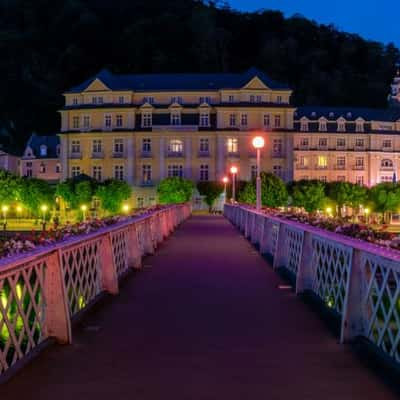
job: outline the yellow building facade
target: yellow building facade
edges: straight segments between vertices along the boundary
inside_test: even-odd
[[[262,72],[253,68],[241,74],[207,74],[115,75],[107,71],[102,71],[94,77],[65,93],[65,107],[61,110],[60,155],[62,180],[84,173],[100,180],[114,178],[127,181],[133,188],[135,206],[147,205],[156,202],[156,186],[164,177],[179,176],[195,181],[219,180],[228,173],[232,165],[238,166],[238,180],[249,180],[256,175],[256,154],[250,143],[253,136],[261,134],[265,139],[265,147],[262,151],[261,169],[275,174],[287,181],[303,179],[344,180],[367,185],[392,180],[400,173],[400,108],[398,98],[400,91],[400,74],[395,78],[390,99],[391,108],[378,110],[319,107],[295,107],[290,104],[291,90],[285,85],[272,80]]]

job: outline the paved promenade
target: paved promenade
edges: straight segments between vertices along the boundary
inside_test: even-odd
[[[90,399],[125,400],[195,400],[199,399],[232,400],[282,400],[286,399],[315,400],[357,400],[394,399],[398,397],[373,370],[363,365],[348,346],[339,345],[337,339],[315,313],[289,290],[278,289],[281,280],[251,246],[228,221],[221,217],[195,216],[185,223],[161,246],[156,255],[145,260],[145,269],[127,279],[118,297],[108,299],[85,319],[74,331],[74,344],[70,346],[51,346],[14,378],[0,388],[0,398],[10,400],[46,399],[59,400],[86,400]]]

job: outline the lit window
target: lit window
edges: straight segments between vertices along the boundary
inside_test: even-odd
[[[317,166],[320,168],[326,168],[327,166],[327,157],[325,156],[318,156],[317,161]]]
[[[303,167],[307,167],[309,164],[309,162],[308,157],[304,156],[300,156],[299,159],[299,165]]]
[[[170,140],[168,147],[168,151],[171,153],[178,154],[182,154],[183,152],[183,141],[181,140],[177,140],[173,139],[175,140]]]
[[[238,139],[236,138],[228,138],[226,143],[227,149],[228,154],[237,154],[238,152]]]
[[[207,165],[202,164],[201,166],[200,164],[200,181],[208,181],[209,179],[209,166]]]

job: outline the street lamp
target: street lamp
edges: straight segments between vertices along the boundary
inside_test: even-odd
[[[224,176],[222,179],[222,181],[224,185],[224,202],[226,202],[226,194],[227,184],[229,180],[228,177]]]
[[[80,206],[82,213],[83,217],[83,221],[87,220],[86,219],[86,217],[87,205],[83,204],[82,206],[81,204],[81,208]]]
[[[128,214],[130,209],[129,205],[128,204],[124,204],[122,207],[122,211],[126,214]]]
[[[333,216],[332,215],[332,208],[330,207],[328,207],[327,206],[326,211],[329,217]]]
[[[257,136],[253,138],[252,143],[257,152],[257,167],[256,188],[256,208],[257,210],[261,210],[261,187],[260,166],[260,153],[265,144],[264,138],[260,136]]]
[[[365,208],[364,210],[365,216],[366,217],[365,220],[366,224],[368,224],[369,220],[368,216],[370,212],[370,209],[369,208]]]
[[[22,210],[23,210],[21,205],[17,205],[16,208],[16,210],[18,219],[19,221],[21,216]]]
[[[46,213],[48,209],[48,206],[47,205],[43,205],[41,206],[42,216],[42,222],[43,230],[45,230],[46,224]]]
[[[238,171],[238,168],[236,166],[232,166],[230,169],[230,171],[232,175],[232,199],[234,203],[235,201],[235,178]]]
[[[7,222],[7,213],[9,209],[10,208],[6,205],[4,205],[2,206],[3,220],[3,229],[6,230]]]

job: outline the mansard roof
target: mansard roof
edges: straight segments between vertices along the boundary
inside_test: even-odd
[[[305,117],[312,121],[316,121],[322,117],[326,118],[329,121],[336,121],[340,118],[343,118],[348,121],[355,121],[360,118],[366,121],[383,121],[394,122],[400,120],[400,109],[393,108],[381,109],[347,107],[308,106],[302,106],[297,108],[295,115],[295,121],[299,120],[304,117]]]
[[[55,135],[49,136],[40,136],[33,133],[28,141],[27,146],[31,148],[36,158],[58,158],[57,151],[57,146],[59,145],[60,141],[59,137]],[[47,148],[47,154],[45,157],[40,155],[40,148],[44,144]]]
[[[243,73],[192,73],[170,74],[114,74],[105,69],[81,84],[70,89],[67,93],[79,93],[83,91],[92,83],[97,79],[102,82],[109,90],[119,91],[129,90],[138,91],[210,91],[224,89],[239,89],[243,87],[253,79],[258,77],[265,86],[271,89],[281,90],[290,90],[286,84],[280,83],[275,81],[269,77],[263,72],[255,68],[251,68]]]

